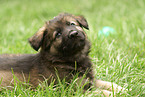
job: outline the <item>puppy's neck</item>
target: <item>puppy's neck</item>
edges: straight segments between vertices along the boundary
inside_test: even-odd
[[[41,59],[54,63],[58,63],[56,62],[63,63],[69,63],[80,62],[86,59],[87,58],[89,58],[88,53],[89,55],[89,47],[87,46],[85,46],[83,50],[73,55],[71,55],[67,56],[59,53],[57,54],[52,54],[52,53],[41,50],[39,55],[43,58]]]

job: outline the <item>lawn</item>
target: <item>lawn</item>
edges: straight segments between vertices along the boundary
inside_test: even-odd
[[[88,37],[92,44],[90,55],[96,72],[96,78],[102,80],[114,82],[123,87],[127,89],[132,89],[131,91],[127,91],[127,93],[120,94],[120,96],[133,97],[145,97],[145,0],[0,0],[0,54],[7,53],[19,54],[18,53],[24,54],[27,53],[37,53],[30,46],[27,40],[44,24],[44,22],[52,18],[62,12],[68,12],[77,15],[81,15],[85,16],[88,21],[90,29],[89,31],[86,30]],[[73,82],[70,86],[66,86],[65,82],[61,81],[54,89],[53,83],[49,86],[45,86],[45,82],[34,91],[20,85],[16,85],[13,90],[6,90],[0,92],[0,96],[11,97],[23,96],[36,97],[44,96],[49,97],[67,97],[76,96],[74,97],[86,96],[82,92],[81,86],[75,92],[73,88]],[[108,36],[99,36],[98,33],[105,25],[111,27],[116,31]]]

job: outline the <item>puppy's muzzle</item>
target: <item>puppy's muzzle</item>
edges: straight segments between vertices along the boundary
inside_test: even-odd
[[[70,32],[69,30],[69,38],[74,38],[78,36],[78,31],[71,30]]]

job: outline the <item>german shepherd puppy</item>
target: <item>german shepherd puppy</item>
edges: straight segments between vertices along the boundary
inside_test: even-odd
[[[90,48],[90,44],[84,31],[83,28],[88,29],[89,29],[88,24],[86,20],[83,16],[77,16],[70,14],[66,13],[62,13],[55,17],[51,20],[46,22],[43,27],[41,27],[30,39],[29,37],[29,42],[33,49],[37,51],[40,49],[40,51],[36,54],[16,55],[10,54],[6,54],[0,55],[0,79],[2,79],[0,86],[5,87],[3,86],[8,86],[13,84],[13,77],[12,70],[17,78],[21,81],[23,81],[30,79],[29,83],[34,86],[37,86],[40,82],[38,81],[44,81],[44,77],[48,79],[49,77],[48,84],[50,84],[52,80],[57,79],[57,77],[56,70],[58,73],[58,75],[61,80],[65,78],[67,82],[71,82],[71,80],[76,73],[79,73],[79,78],[82,78],[85,73],[87,75],[86,76],[83,82],[87,81],[90,83],[85,86],[85,89],[88,89],[93,83],[94,81],[95,86],[104,89],[103,92],[108,97],[111,92],[112,88],[112,84],[109,82],[94,79],[93,73],[92,64],[89,57]],[[116,85],[117,84],[113,84],[114,89],[115,91],[123,89],[121,87]],[[57,80],[54,82],[57,83]]]

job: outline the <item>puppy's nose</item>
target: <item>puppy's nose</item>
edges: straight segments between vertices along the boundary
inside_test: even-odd
[[[78,34],[78,32],[76,31],[70,31],[69,38],[73,38],[77,36]]]

